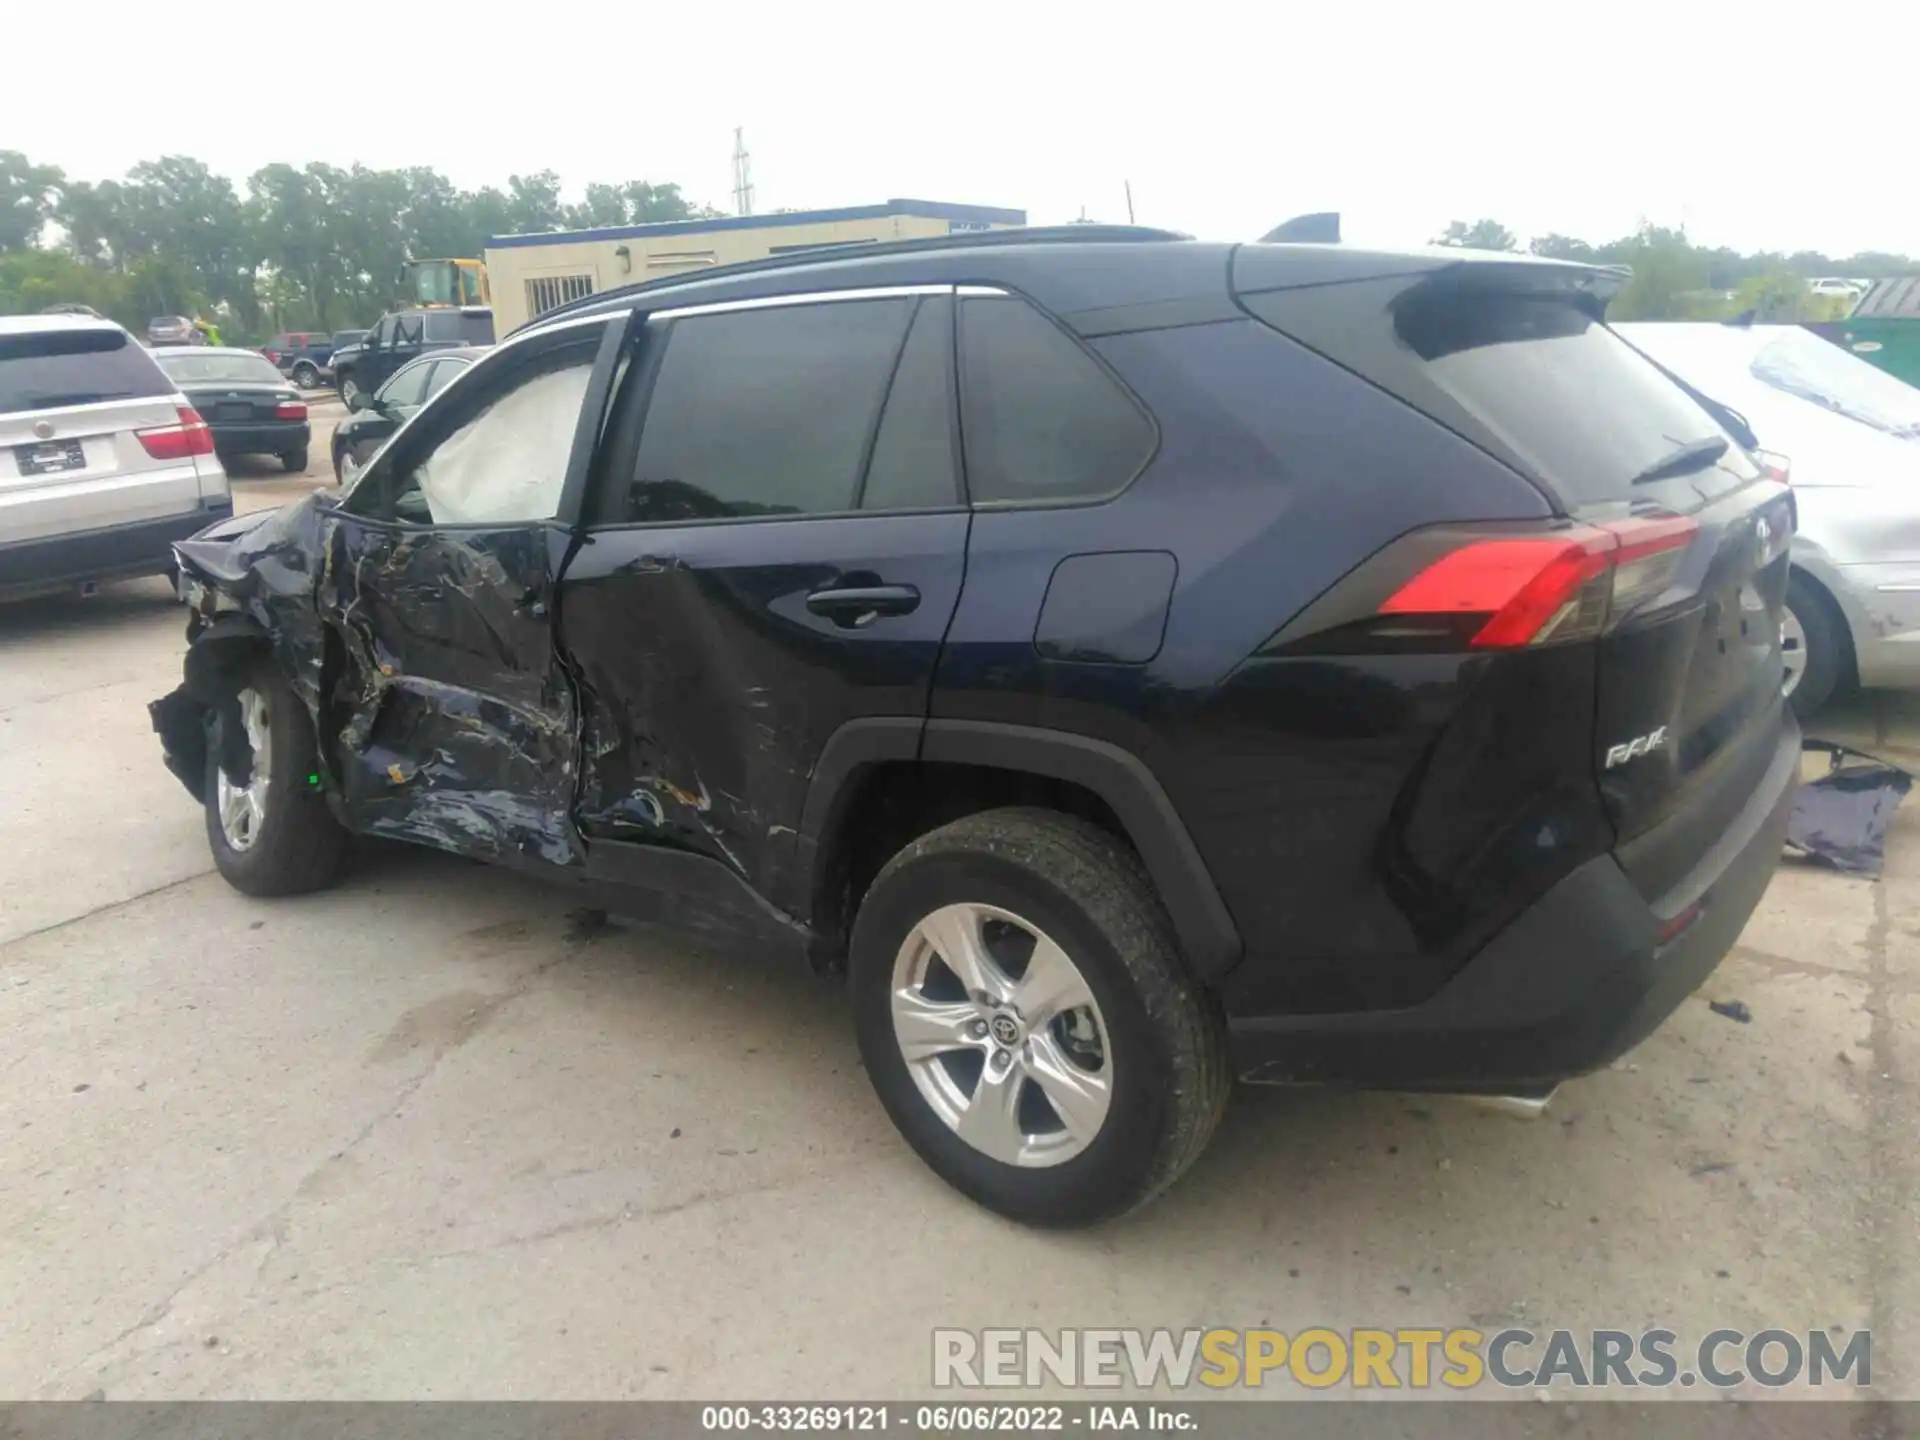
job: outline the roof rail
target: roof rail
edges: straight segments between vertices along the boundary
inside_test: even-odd
[[[632,295],[666,291],[715,278],[729,278],[819,264],[846,258],[996,248],[1010,245],[1068,243],[1127,243],[1189,241],[1194,237],[1181,232],[1149,226],[1079,223],[1054,226],[1009,228],[894,241],[838,244],[688,271],[597,292],[541,313],[518,328],[585,311]]]

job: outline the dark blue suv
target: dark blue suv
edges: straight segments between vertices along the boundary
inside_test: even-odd
[[[940,1174],[978,1201],[1031,1223],[1076,1224],[1128,1209],[1166,1187],[1203,1149],[1236,1078],[1524,1095],[1603,1063],[1651,1031],[1727,951],[1775,869],[1799,753],[1778,648],[1793,500],[1737,443],[1737,417],[1678,387],[1603,324],[1617,272],[1506,255],[1368,252],[1331,244],[1201,244],[1160,232],[1074,227],[874,246],[855,256],[794,256],[605,293],[542,317],[487,354],[409,420],[345,491],[222,524],[177,547],[193,637],[183,686],[152,707],[170,765],[203,805],[216,864],[245,893],[282,895],[327,883],[352,835],[395,837],[554,876],[618,912],[712,922],[847,972],[864,1061],[899,1130]]]

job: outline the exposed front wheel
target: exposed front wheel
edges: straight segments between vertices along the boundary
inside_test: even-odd
[[[1135,855],[1122,843],[1091,824],[1049,810],[994,810],[954,822],[915,841],[885,866],[860,907],[850,952],[859,1045],[872,1082],[903,1136],[938,1174],[978,1202],[1018,1220],[1045,1225],[1085,1224],[1132,1209],[1165,1189],[1199,1156],[1222,1112],[1232,1084],[1218,1007],[1184,969],[1164,911]]]
[[[233,887],[256,897],[300,893],[321,888],[334,877],[347,846],[348,835],[328,809],[318,787],[317,756],[311,724],[303,706],[267,661],[251,669],[239,691],[215,711],[208,750],[208,774],[204,790],[207,834],[216,866]]]
[[[338,391],[341,401],[350,408],[360,393],[362,388],[356,378],[349,373],[338,378]]]
[[[320,379],[317,367],[309,362],[297,362],[292,371],[292,378],[297,386],[303,389],[311,389],[317,387]]]

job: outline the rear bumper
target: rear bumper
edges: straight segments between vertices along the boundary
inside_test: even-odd
[[[1789,714],[1772,761],[1751,800],[1692,871],[1651,906],[1609,854],[1589,862],[1563,880],[1478,953],[1429,1001],[1400,1011],[1244,1017],[1229,1020],[1237,1069],[1248,1080],[1267,1083],[1332,1082],[1387,1088],[1492,1092],[1540,1089],[1607,1063],[1646,1037],[1703,982],[1736,941],[1777,867],[1798,777],[1801,735]],[[1666,945],[1656,943],[1659,924],[1700,904],[1700,917]]]
[[[222,497],[185,514],[165,519],[70,533],[0,546],[0,598],[15,599],[62,589],[75,584],[164,573],[173,564],[172,545],[233,514],[231,499]]]
[[[223,454],[278,454],[309,447],[311,432],[310,421],[268,421],[243,423],[210,422],[216,452]]]

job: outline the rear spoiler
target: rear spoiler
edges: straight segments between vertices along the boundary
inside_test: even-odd
[[[1260,243],[1306,243],[1331,244],[1341,242],[1339,212],[1316,212],[1295,217],[1279,225],[1261,237]]]

